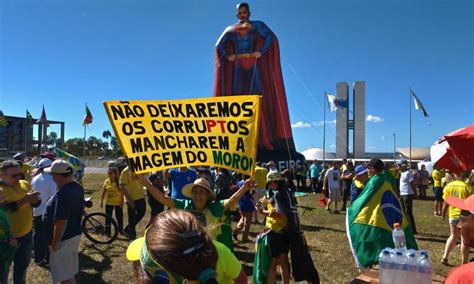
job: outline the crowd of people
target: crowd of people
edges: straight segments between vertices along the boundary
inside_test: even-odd
[[[413,232],[417,233],[413,203],[415,198],[426,199],[428,187],[432,183],[435,198],[434,215],[443,218],[449,216],[450,233],[441,263],[448,264],[448,256],[461,238],[462,263],[468,263],[470,246],[463,242],[461,227],[463,217],[471,213],[449,205],[442,201],[452,196],[467,200],[473,193],[474,172],[457,174],[434,167],[431,176],[423,165],[419,169],[405,161],[394,164],[373,159],[367,163],[357,163],[344,159],[325,163],[315,160],[310,163],[297,162],[293,168],[279,171],[272,160],[265,164],[257,163],[252,177],[219,168],[200,167],[194,168],[182,167],[170,170],[137,175],[128,168],[125,161],[109,163],[102,189],[100,205],[108,215],[115,217],[120,233],[131,241],[127,256],[134,264],[140,283],[154,283],[161,279],[180,281],[184,279],[208,283],[245,283],[247,278],[234,253],[234,242],[252,242],[249,234],[252,224],[265,224],[265,230],[255,239],[256,249],[254,276],[255,283],[274,283],[280,266],[282,283],[290,283],[290,279],[318,284],[319,276],[310,255],[301,226],[297,209],[296,191],[319,193],[323,196],[327,211],[336,214],[347,209],[363,191],[368,180],[375,175],[383,174],[400,200]],[[49,268],[53,282],[73,283],[79,270],[78,251],[82,231],[81,223],[84,207],[84,188],[73,179],[75,170],[66,161],[44,156],[37,162],[34,171],[24,171],[21,161],[3,161],[0,170],[0,283],[5,283],[11,269],[14,283],[24,283],[32,252],[35,264]],[[137,236],[137,224],[146,216],[147,204],[151,211],[144,237]],[[127,204],[128,225],[124,226],[123,208]],[[106,224],[106,232],[110,232],[110,224]],[[232,220],[236,222],[235,230],[231,225]],[[235,263],[232,267],[224,263]]]

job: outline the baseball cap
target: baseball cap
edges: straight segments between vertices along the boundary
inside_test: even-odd
[[[355,172],[356,176],[357,176],[367,173],[368,171],[367,167],[363,165],[360,165],[355,168]]]
[[[50,159],[46,158],[42,158],[39,162],[36,167],[39,169],[44,169],[42,168],[50,167],[52,163],[52,161]]]
[[[51,165],[51,166],[44,169],[45,172],[53,173],[58,174],[64,174],[73,172],[73,169],[71,165],[67,162],[63,160],[55,160]]]
[[[474,213],[474,195],[470,195],[467,199],[462,199],[455,197],[448,197],[444,200],[450,205],[464,210],[470,211],[473,215]]]

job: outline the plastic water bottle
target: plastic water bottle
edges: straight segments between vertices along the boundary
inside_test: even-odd
[[[395,223],[394,226],[394,228],[392,232],[393,241],[396,249],[401,249],[406,250],[406,243],[404,231],[400,228],[400,224],[399,223]]]
[[[418,261],[418,283],[421,284],[427,284],[432,283],[432,265],[431,261],[428,256],[426,252],[422,252]]]
[[[411,284],[415,284],[419,283],[418,278],[418,260],[415,253],[411,252],[406,254],[406,282],[404,283]]]
[[[392,276],[393,282],[391,283],[402,284],[406,284],[405,282],[407,278],[406,259],[406,258],[404,254],[401,250],[396,250],[394,255],[392,256],[393,262],[393,278]]]
[[[392,284],[393,282],[393,265],[392,261],[391,252],[389,249],[384,249],[381,253],[379,257],[379,266],[380,270],[379,275],[379,282],[382,284]]]

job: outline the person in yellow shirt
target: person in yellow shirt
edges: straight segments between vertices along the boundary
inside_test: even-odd
[[[449,215],[450,235],[447,240],[444,253],[442,258],[441,263],[448,265],[448,257],[450,253],[455,246],[460,236],[461,231],[459,225],[461,217],[461,209],[452,206],[445,203],[443,208],[442,217],[444,221],[449,209]],[[461,199],[465,199],[469,197],[473,193],[471,187],[465,183],[465,179],[469,173],[462,173],[460,174],[454,174],[455,180],[448,184],[444,189],[443,195],[443,199],[446,199],[448,197],[456,197]],[[461,253],[463,257],[463,264],[466,260],[464,258],[469,255],[469,247],[465,246],[461,240]]]
[[[432,172],[433,184],[433,189],[435,197],[434,214],[436,216],[441,216],[442,212],[443,198],[443,188],[441,185],[441,181],[444,176],[444,172],[443,172],[436,166],[434,166],[434,168]]]
[[[33,240],[32,230],[33,222],[33,206],[38,206],[41,201],[39,198],[40,192],[31,192],[31,187],[27,181],[20,179],[23,175],[20,164],[12,160],[3,161],[0,167],[0,178],[2,182],[0,189],[5,197],[4,206],[7,210],[7,217],[11,225],[11,235],[17,240],[17,247],[14,258],[13,279],[13,283],[25,283],[26,273],[28,267],[31,259]],[[8,279],[9,268],[4,271],[3,279]]]
[[[117,223],[119,232],[123,232],[123,210],[122,210],[124,199],[123,195],[119,188],[119,172],[117,167],[108,167],[108,178],[104,181],[100,207],[103,208],[103,201],[106,196],[106,200],[105,213],[111,217],[115,210],[115,216]],[[110,221],[106,223],[106,233],[110,235]]]
[[[119,182],[120,186],[120,190],[125,197],[127,201],[128,225],[123,229],[124,233],[128,235],[129,239],[132,240],[136,239],[136,231],[135,227],[141,220],[144,217],[146,210],[145,192],[143,187],[139,181],[137,175],[131,171],[128,166],[121,172]]]

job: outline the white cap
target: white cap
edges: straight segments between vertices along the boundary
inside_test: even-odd
[[[67,162],[63,160],[55,160],[50,167],[44,169],[45,172],[51,173],[62,174],[69,173],[73,172],[73,169],[71,165]]]
[[[42,158],[39,162],[36,167],[39,169],[44,169],[42,168],[50,167],[52,163],[52,161],[50,159],[46,158]]]

